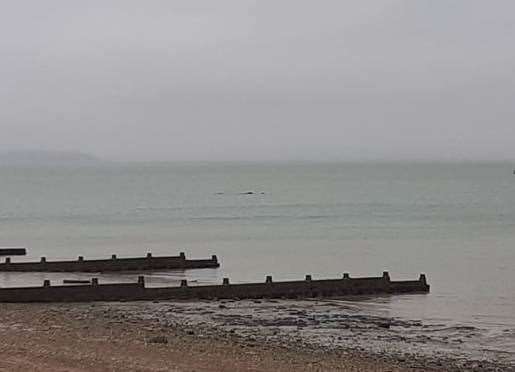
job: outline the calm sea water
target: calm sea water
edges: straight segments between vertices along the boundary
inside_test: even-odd
[[[432,288],[430,295],[396,296],[365,301],[367,308],[394,316],[458,325],[471,325],[485,331],[487,346],[515,354],[515,177],[509,164],[151,164],[71,168],[0,168],[0,246],[27,246],[30,256],[16,260],[32,260],[44,255],[49,259],[75,259],[79,254],[91,258],[108,257],[115,252],[120,256],[140,256],[150,251],[155,255],[176,254],[182,250],[189,256],[203,258],[216,253],[223,263],[221,269],[152,274],[152,285],[174,282],[185,277],[198,283],[219,281],[226,275],[234,282],[262,280],[271,273],[276,279],[298,279],[309,273],[316,277],[340,277],[344,271],[356,275],[379,275],[387,269],[393,279],[415,279],[424,271]],[[0,286],[41,284],[43,279],[62,280],[59,274],[5,274],[0,274]],[[103,275],[101,281],[135,280],[131,275]]]

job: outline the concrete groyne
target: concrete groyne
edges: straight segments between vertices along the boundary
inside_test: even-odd
[[[213,255],[210,259],[186,259],[185,254],[181,252],[179,256],[167,256],[155,257],[149,252],[146,257],[132,258],[118,258],[115,254],[109,259],[86,260],[80,255],[76,261],[47,261],[46,257],[42,257],[39,262],[13,262],[9,257],[4,260],[6,261],[0,264],[0,272],[105,272],[128,271],[147,271],[152,270],[177,269],[216,268],[220,266],[218,261],[217,256]]]
[[[231,284],[228,278],[224,278],[222,285],[190,286],[184,279],[178,287],[146,287],[144,277],[140,276],[137,283],[99,284],[98,279],[93,277],[90,285],[68,285],[54,286],[46,279],[41,287],[0,288],[0,302],[77,302],[110,301],[169,300],[191,300],[281,298],[336,297],[358,295],[402,294],[413,293],[428,293],[430,288],[426,281],[425,275],[421,274],[418,280],[404,281],[391,281],[389,275],[386,271],[381,277],[353,278],[346,274],[340,279],[333,279],[313,280],[311,276],[307,275],[305,280],[273,282],[271,275],[267,277],[264,283]]]

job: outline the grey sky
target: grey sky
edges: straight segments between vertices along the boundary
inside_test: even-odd
[[[511,0],[446,0],[306,1],[298,0],[144,1],[0,0],[0,146],[5,149],[36,148],[87,152],[108,158],[124,160],[345,160],[368,159],[515,159],[515,2]]]

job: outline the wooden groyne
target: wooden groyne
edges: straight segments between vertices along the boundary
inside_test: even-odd
[[[307,275],[305,280],[274,282],[271,276],[267,277],[265,283],[231,284],[226,277],[221,285],[195,286],[188,286],[187,281],[183,280],[180,286],[172,287],[146,287],[144,277],[140,276],[137,283],[119,284],[99,284],[98,279],[94,277],[89,285],[52,286],[49,280],[45,280],[41,287],[0,288],[0,302],[81,302],[106,301],[172,300],[252,299],[267,298],[301,298],[324,297],[337,297],[359,295],[400,294],[415,293],[428,293],[430,288],[426,281],[425,275],[421,274],[418,280],[406,281],[391,281],[389,275],[386,271],[381,277],[351,278],[347,273],[340,279],[312,280],[311,276]]]
[[[16,247],[2,247],[4,248],[0,248],[0,256],[15,256],[26,255],[27,251],[26,252],[26,248]]]
[[[13,262],[9,257],[5,259],[5,263],[0,263],[0,272],[108,272],[131,271],[147,271],[152,270],[177,269],[216,268],[220,266],[216,254],[209,259],[186,259],[185,254],[181,252],[179,256],[167,256],[155,257],[149,252],[146,257],[132,258],[119,258],[115,255],[112,255],[111,259],[86,260],[80,255],[76,261],[48,261],[43,256],[39,262]]]

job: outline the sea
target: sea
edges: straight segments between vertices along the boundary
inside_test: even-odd
[[[173,285],[184,278],[192,284],[219,283],[227,276],[233,282],[263,281],[268,274],[276,280],[296,280],[310,274],[315,278],[340,278],[344,272],[354,276],[379,276],[387,270],[392,279],[416,279],[424,272],[432,289],[429,294],[358,299],[353,306],[362,306],[364,311],[404,319],[414,319],[452,329],[474,330],[468,344],[476,355],[484,353],[515,362],[515,186],[514,165],[509,163],[404,163],[111,163],[83,166],[0,166],[0,247],[27,246],[28,256],[12,257],[12,261],[32,261],[44,256],[49,260],[85,258],[132,257],[146,255],[177,255],[180,251],[192,258],[207,258],[216,253],[221,263],[220,269],[160,272],[150,274],[147,280],[152,286]],[[89,278],[92,274],[0,273],[0,287],[41,285],[45,278],[57,284],[64,278]],[[135,281],[137,274],[97,274],[101,282]]]

